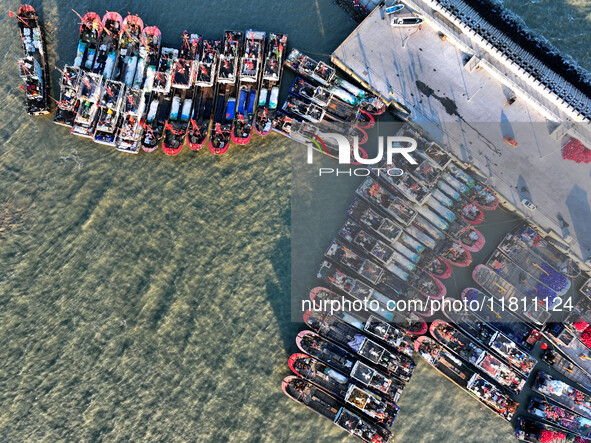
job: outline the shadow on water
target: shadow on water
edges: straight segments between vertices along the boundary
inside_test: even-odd
[[[301,328],[303,324],[292,321],[291,305],[290,301],[291,293],[291,254],[292,248],[291,239],[288,234],[282,234],[275,244],[270,256],[270,260],[276,277],[276,281],[267,280],[265,284],[267,299],[271,306],[276,320],[281,338],[286,353],[286,357],[297,351],[294,339]],[[291,225],[291,209],[287,209],[281,216],[282,223],[288,227]]]
[[[591,212],[589,196],[588,192],[577,185],[573,187],[566,200],[575,233],[578,238],[588,238],[591,225],[589,222],[591,219]]]

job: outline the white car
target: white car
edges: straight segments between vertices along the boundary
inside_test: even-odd
[[[537,207],[533,203],[528,200],[524,198],[524,199],[520,200],[522,201],[520,202],[530,210],[533,211],[535,211]]]

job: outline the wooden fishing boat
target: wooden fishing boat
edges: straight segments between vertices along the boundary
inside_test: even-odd
[[[331,368],[327,365],[305,354],[298,353],[290,356],[288,363],[289,367],[295,374],[303,379],[311,382],[341,399],[344,400],[346,405],[358,410],[358,411],[379,423],[383,423],[387,426],[391,426],[400,408],[390,401],[367,389],[360,387],[355,384],[346,376]]]
[[[532,385],[532,390],[552,400],[591,420],[591,396],[587,393],[582,391],[567,383],[539,370]]]
[[[239,58],[242,52],[243,37],[243,33],[238,31],[225,31],[222,51],[220,58],[217,77],[218,81],[218,88],[209,140],[209,148],[211,152],[217,155],[224,154],[228,149],[230,145],[232,126],[235,114],[237,89],[236,85],[237,79],[237,71],[239,63]]]
[[[141,120],[144,112],[145,104],[145,93],[141,90],[130,88],[126,88],[126,92],[122,108],[122,116],[120,125],[117,133],[116,148],[118,151],[132,154],[138,154],[140,150],[140,146],[142,135],[142,131]]]
[[[167,121],[164,126],[164,132],[162,138],[162,149],[165,154],[173,156],[180,153],[184,145],[190,122],[193,107],[194,85],[196,74],[196,62],[199,57],[201,46],[201,36],[197,34],[190,34],[185,30],[182,36],[181,50],[172,70],[172,79],[171,83],[173,96],[169,115]]]
[[[217,89],[215,81],[219,55],[221,50],[222,42],[218,40],[206,40],[203,41],[202,50],[196,70],[196,78],[195,85],[196,91],[191,118],[186,137],[186,142],[190,149],[195,150],[200,150],[203,146],[208,138],[214,111],[215,100],[217,93]]]
[[[299,333],[296,338],[296,344],[299,349],[306,354],[313,357],[322,362],[335,369],[357,383],[376,392],[384,397],[392,400],[400,396],[405,387],[405,383],[362,361],[352,353],[311,331],[306,330]]]
[[[519,394],[525,385],[526,378],[512,369],[511,367],[486,350],[474,340],[445,321],[439,320],[434,320],[430,327],[430,332],[436,340],[468,363],[478,368],[502,386],[515,394]]]
[[[74,61],[73,66],[87,71],[92,69],[94,62],[98,45],[99,38],[102,30],[102,24],[100,16],[94,12],[87,12],[81,19],[79,40],[77,48],[77,53]]]
[[[76,114],[77,94],[80,78],[80,68],[66,65],[63,71],[60,71],[62,75],[60,81],[60,94],[55,111],[53,119],[54,123],[62,126],[73,127]]]
[[[518,440],[533,443],[549,442],[552,443],[591,443],[591,439],[584,438],[551,426],[545,424],[540,421],[522,417],[518,417],[517,426],[515,434]]]
[[[98,46],[98,50],[92,71],[97,74],[103,75],[107,79],[111,79],[117,58],[117,54],[119,46],[119,42],[123,31],[123,18],[116,12],[110,11],[105,14],[102,19],[102,31],[100,35]]]
[[[392,310],[385,316],[383,310],[379,308],[380,304],[376,298],[371,296],[367,298],[367,310],[354,310],[351,315],[365,322],[364,331],[381,340],[387,342],[391,341],[404,353],[412,357],[412,351],[407,348],[408,343],[400,334],[401,330],[409,336],[421,335],[428,330],[427,324],[423,318],[414,312],[400,311]],[[349,295],[344,297],[328,289],[321,287],[316,287],[310,291],[310,298],[313,303],[314,308],[330,306],[334,303],[340,303],[340,306],[344,306],[347,301],[350,302],[355,299]],[[372,300],[377,300],[373,304]],[[378,305],[377,309],[374,305]]]
[[[138,89],[143,89],[145,93],[150,93],[154,82],[155,72],[159,65],[159,61],[161,45],[161,31],[155,26],[150,26],[143,29],[140,41],[139,56],[136,71],[133,82],[133,88]]]
[[[99,102],[99,114],[97,123],[93,138],[96,143],[103,144],[110,146],[115,146],[116,132],[119,121],[120,112],[125,95],[125,86],[123,83],[107,79],[103,86]]]
[[[123,82],[127,86],[132,87],[139,58],[139,50],[142,34],[144,27],[143,21],[136,15],[129,14],[123,21],[123,30],[119,42],[119,51],[116,65],[114,69],[113,79]]]
[[[50,112],[49,94],[50,90],[49,76],[46,55],[46,49],[43,34],[37,13],[33,7],[24,3],[19,8],[16,16],[23,50],[23,58],[18,60],[19,70],[19,76],[21,77],[23,84],[21,88],[25,93],[26,112],[32,116],[44,115]]]
[[[247,30],[245,34],[243,54],[240,61],[239,74],[238,99],[231,134],[231,140],[235,143],[242,145],[249,143],[252,135],[259,90],[261,86],[261,76],[266,34],[260,31]]]
[[[172,71],[178,57],[179,50],[165,47],[161,49],[161,54],[154,75],[145,119],[141,123],[144,129],[142,134],[141,143],[142,149],[146,152],[153,152],[159,145],[164,134],[165,126],[171,110],[172,99],[170,93],[172,86]]]
[[[390,441],[391,437],[391,433],[387,430],[372,423],[368,420],[362,418],[345,407],[344,403],[312,383],[295,376],[285,377],[282,383],[282,388],[285,394],[297,402],[303,404],[310,409],[322,416],[330,420],[345,431],[367,443],[384,443]]]
[[[287,47],[287,34],[270,33],[267,43],[266,51],[262,75],[262,80],[255,120],[254,130],[258,134],[264,136],[269,134],[272,129],[272,124],[277,110],[281,80],[283,72],[283,61]]]
[[[421,336],[416,339],[415,344],[415,351],[419,355],[428,363],[452,382],[492,410],[496,414],[508,421],[512,418],[519,404],[514,401],[498,387],[484,378],[477,372],[465,365],[459,358],[429,337]]]

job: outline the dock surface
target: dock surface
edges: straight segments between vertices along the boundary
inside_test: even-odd
[[[426,20],[420,27],[392,27],[382,8],[376,8],[332,54],[332,62],[389,102],[398,102],[412,110],[410,120],[431,138],[444,145],[460,160],[475,167],[488,178],[488,183],[519,211],[546,230],[555,233],[558,238],[571,235],[571,251],[585,261],[591,254],[591,174],[587,165],[562,158],[561,147],[574,135],[591,148],[591,131],[587,122],[577,122],[566,112],[567,106],[544,94],[534,82],[526,81],[474,42],[473,38],[456,27],[443,29],[440,14],[428,8],[427,2],[414,0],[406,5],[404,15],[415,12]],[[531,212],[520,202],[525,197],[538,207]],[[511,137],[519,143],[515,149],[506,142],[504,137]]]

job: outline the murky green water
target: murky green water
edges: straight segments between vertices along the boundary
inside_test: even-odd
[[[275,134],[215,159],[209,152],[184,152],[176,158],[167,158],[160,152],[132,157],[69,135],[66,129],[54,126],[48,118],[31,119],[23,115],[15,59],[20,50],[15,23],[4,14],[0,21],[0,93],[0,211],[11,216],[0,236],[0,441],[241,441],[296,442],[341,441],[345,435],[331,424],[283,396],[279,381],[290,372],[285,360],[296,348],[293,339],[301,326],[290,322],[290,219],[291,150],[302,148]],[[300,3],[263,1],[165,2],[55,2],[33,3],[44,19],[51,62],[61,66],[74,58],[78,22],[71,10],[139,12],[147,25],[158,24],[167,43],[174,44],[184,29],[219,38],[225,28],[287,31],[292,46],[322,54],[331,52],[355,26],[345,13],[331,2],[305,1]],[[480,442],[513,441],[511,428],[424,364],[420,365],[400,404],[402,410],[393,430],[401,442],[444,441]],[[18,9],[17,1],[1,1],[2,11]],[[336,232],[336,224],[324,223],[325,232]],[[583,54],[584,48],[572,47],[571,55]],[[339,195],[330,201],[348,201],[352,197]],[[325,244],[313,245],[319,258]],[[333,203],[342,214],[344,203]]]

